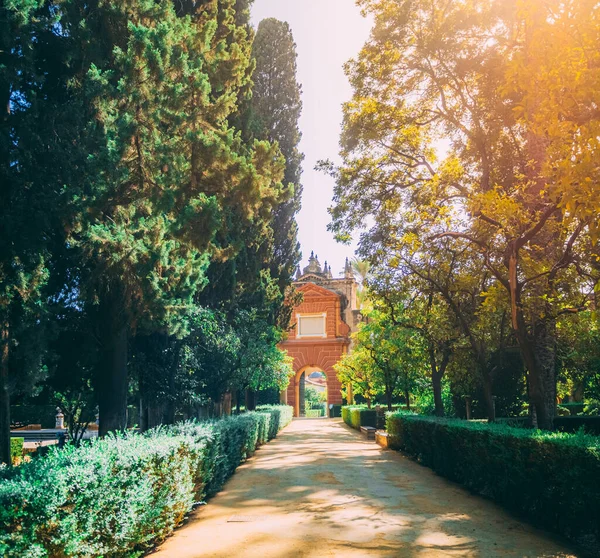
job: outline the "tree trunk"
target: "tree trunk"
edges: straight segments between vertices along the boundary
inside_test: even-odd
[[[405,397],[407,410],[410,410],[410,394],[408,390],[405,390]]]
[[[155,399],[149,399],[148,397],[146,406],[147,424],[147,429],[151,429],[161,425],[162,424],[169,424],[165,418],[168,412],[167,409],[167,404],[160,402]]]
[[[229,416],[231,415],[232,405],[232,393],[230,392],[226,392],[223,396],[223,412],[225,416]]]
[[[124,431],[127,426],[127,395],[128,389],[127,366],[127,352],[128,334],[126,325],[121,324],[107,332],[103,343],[98,382],[99,410],[99,436],[103,436],[110,432]],[[116,320],[111,322],[115,324]]]
[[[388,388],[386,388],[386,394],[385,392],[387,407],[388,411],[392,412],[392,399],[393,395],[392,391]]]
[[[163,414],[161,422],[162,424],[171,425],[175,423],[176,401],[177,395],[175,381],[175,366],[173,363],[168,369],[168,381],[169,395],[163,405]]]
[[[495,406],[493,396],[492,379],[490,375],[487,371],[482,371],[482,378],[484,397],[486,407],[486,411],[488,416],[488,422],[495,422],[496,417],[495,412]]]
[[[139,427],[141,432],[145,432],[149,429],[148,410],[146,397],[142,395],[140,398],[139,407],[140,411],[140,423]]]
[[[556,376],[554,323],[544,322],[536,324],[534,335],[535,342],[534,347],[536,366],[536,387],[533,391],[538,427],[547,430],[553,430],[556,411]]]
[[[0,365],[0,463],[4,463],[11,468],[12,465],[10,447],[10,403],[9,380],[9,328],[6,322],[3,326],[0,339],[1,346]]]
[[[534,406],[537,425],[540,429],[553,430],[556,410],[556,382],[554,322],[539,321],[534,328],[533,340],[525,331],[523,317],[519,318],[519,327],[516,332],[521,354],[528,371],[530,406]]]
[[[439,417],[443,417],[445,413],[444,408],[442,396],[442,386],[441,381],[443,376],[437,372],[432,374],[432,382],[434,398],[435,415]]]
[[[430,340],[429,347],[429,354],[431,373],[432,385],[434,397],[435,415],[442,418],[445,414],[442,396],[442,379],[449,363],[452,352],[448,343],[444,344],[441,361],[438,367],[436,355],[436,347]]]
[[[256,393],[252,390],[248,388],[246,391],[246,410],[249,411],[254,411],[256,407]]]
[[[172,424],[173,421],[169,422],[168,420],[169,412],[169,404],[164,402],[158,401],[153,395],[143,391],[143,393],[140,406],[141,410],[139,427],[142,432],[149,430],[163,424]]]

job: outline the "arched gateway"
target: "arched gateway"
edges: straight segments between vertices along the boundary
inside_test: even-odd
[[[311,253],[309,264],[302,273],[298,270],[294,286],[303,294],[303,300],[294,310],[291,327],[287,339],[279,345],[292,357],[295,375],[291,380],[287,390],[282,393],[282,401],[293,406],[295,416],[303,415],[304,387],[304,379],[314,371],[321,371],[326,375],[327,395],[327,406],[342,403],[341,385],[332,366],[351,348],[350,333],[354,330],[362,318],[357,306],[357,283],[347,260],[343,278],[333,278],[331,270],[326,261],[323,269],[319,263],[318,258]]]

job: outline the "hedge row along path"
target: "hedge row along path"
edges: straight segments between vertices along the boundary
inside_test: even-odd
[[[240,467],[221,492],[206,506],[193,513],[187,523],[159,548],[152,558],[232,557],[237,556],[268,558],[343,556],[448,557],[533,557],[576,556],[565,543],[514,518],[495,505],[437,476],[428,469],[391,450],[383,450],[372,441],[368,442],[338,419],[297,419],[274,440],[257,451],[254,457]]]

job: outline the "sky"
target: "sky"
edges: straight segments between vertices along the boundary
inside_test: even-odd
[[[302,136],[300,147],[305,156],[302,179],[303,191],[302,208],[297,218],[299,226],[299,239],[303,256],[301,266],[305,266],[312,250],[318,255],[321,266],[326,260],[331,266],[334,277],[341,275],[346,257],[353,258],[355,245],[349,246],[338,244],[327,228],[330,218],[327,210],[332,204],[334,181],[326,175],[313,169],[318,161],[326,158],[339,163],[339,138],[342,120],[342,104],[351,99],[352,90],[343,71],[343,63],[356,56],[368,37],[371,27],[369,21],[361,16],[359,9],[352,0],[255,0],[252,11],[252,21],[255,27],[264,18],[273,17],[289,23],[297,46],[298,60],[298,80],[302,87],[303,112],[300,121]]]

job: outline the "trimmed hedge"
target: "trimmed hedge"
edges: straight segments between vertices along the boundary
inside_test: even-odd
[[[268,412],[271,416],[271,420],[268,439],[270,440],[276,436],[278,432],[290,424],[293,418],[293,414],[294,410],[293,407],[285,405],[263,405],[256,408],[257,412]]]
[[[562,416],[560,417],[555,417],[554,421],[555,427],[558,431],[570,433],[576,432],[582,428],[589,434],[600,435],[600,416]]]
[[[17,460],[20,460],[23,456],[24,438],[20,437],[15,437],[10,439],[10,449],[11,459],[13,463]]]
[[[344,406],[342,409],[342,417],[345,423],[355,429],[360,430],[360,426],[369,426],[376,427],[377,423],[377,413],[375,409],[368,409],[367,407],[359,406]]]
[[[10,413],[11,425],[19,426],[33,424],[40,424],[42,428],[54,428],[56,423],[56,405],[16,405],[10,407]]]
[[[198,501],[218,491],[240,463],[274,434],[274,426],[283,427],[291,410],[284,407],[275,407],[211,422],[187,422],[168,427],[160,427],[143,435],[131,434],[88,442],[77,448],[68,446],[61,450],[52,448],[46,456],[38,458],[13,469],[0,468],[0,556],[25,558],[63,556],[139,556],[169,535]]]
[[[523,514],[536,524],[562,534],[596,553],[600,550],[600,438],[580,433],[574,435],[536,431],[484,423],[475,423],[454,419],[438,419],[403,413],[391,413],[386,416],[390,447],[404,451],[438,473],[498,502],[511,510]]]

